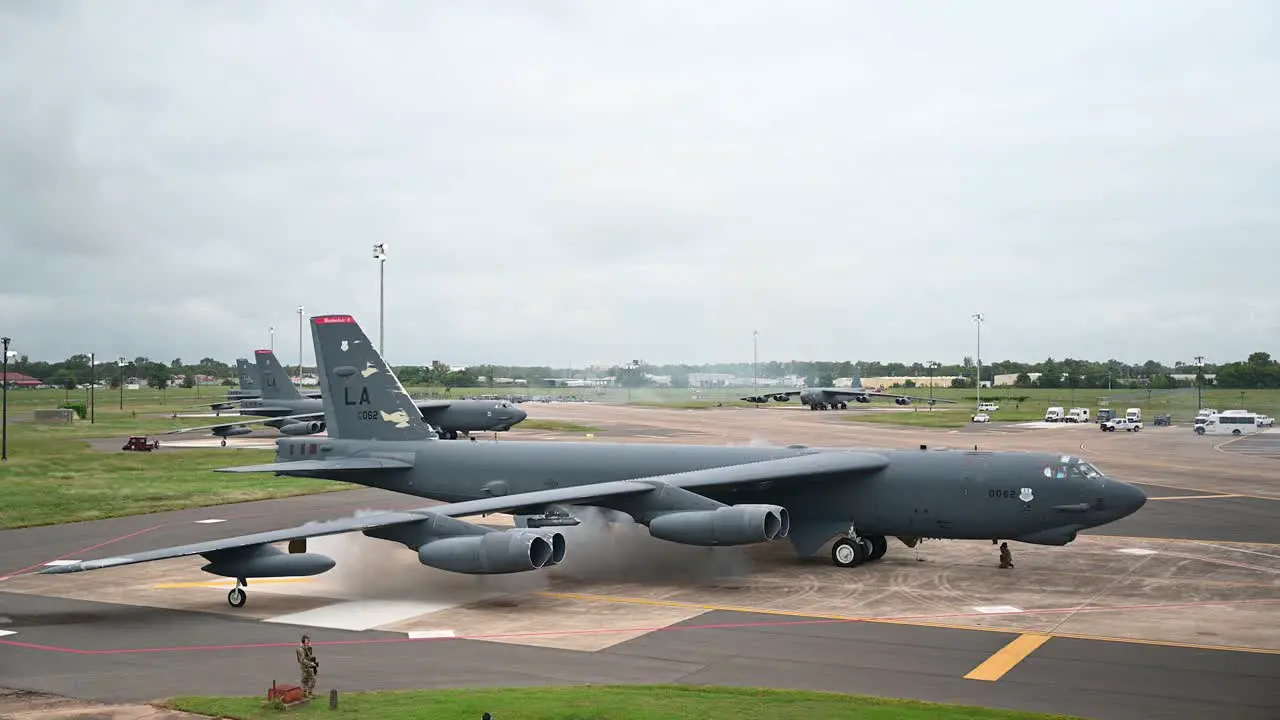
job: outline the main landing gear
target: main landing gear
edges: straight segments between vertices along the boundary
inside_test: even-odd
[[[240,588],[247,585],[247,581],[243,578],[237,578],[235,587],[228,593],[228,601],[231,606],[237,608],[243,607],[247,601],[247,595],[245,591]]]
[[[845,410],[849,408],[846,402],[836,402],[834,403],[814,403],[809,405],[811,411],[840,410]]]
[[[458,430],[437,430],[437,435],[439,439],[447,439],[456,440],[458,437]]]
[[[851,527],[847,537],[840,538],[833,544],[831,552],[833,564],[839,567],[856,567],[865,562],[874,561],[883,557],[887,550],[887,539],[883,536],[858,536],[855,530]]]

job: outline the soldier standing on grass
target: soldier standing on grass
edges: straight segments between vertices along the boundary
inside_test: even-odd
[[[313,697],[316,680],[316,673],[318,669],[318,663],[311,645],[309,636],[303,634],[300,645],[296,648],[296,656],[301,672],[301,681],[304,698]]]

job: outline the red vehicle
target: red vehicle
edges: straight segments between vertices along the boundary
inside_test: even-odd
[[[127,451],[136,451],[149,452],[160,447],[160,441],[150,441],[144,436],[131,436],[121,450]]]

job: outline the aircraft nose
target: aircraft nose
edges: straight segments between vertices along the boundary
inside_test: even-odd
[[[1125,516],[1133,514],[1146,504],[1148,499],[1145,493],[1136,486],[1122,482],[1115,482],[1114,491],[1114,507]]]
[[[521,422],[527,418],[527,412],[521,409],[517,408],[513,408],[511,412],[513,423],[517,423]]]

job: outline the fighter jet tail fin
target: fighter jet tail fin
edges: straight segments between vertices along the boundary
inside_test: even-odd
[[[261,395],[264,400],[295,400],[303,398],[293,381],[274,354],[272,350],[260,349],[255,352],[256,361],[261,377]]]
[[[239,377],[239,388],[242,390],[250,390],[256,392],[260,392],[260,385],[257,378],[254,366],[246,359],[242,358],[237,358],[237,366]]]
[[[330,438],[393,441],[422,440],[436,437],[409,395],[354,318],[349,315],[312,316],[311,321],[320,385],[324,403],[327,433]]]

